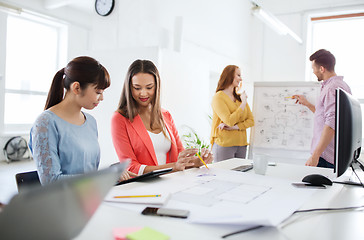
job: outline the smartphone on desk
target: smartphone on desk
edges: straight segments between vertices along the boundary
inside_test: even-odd
[[[249,165],[244,165],[233,168],[232,170],[236,171],[245,172],[250,170],[253,169],[253,165],[251,164],[247,164]]]
[[[143,216],[144,215],[163,216],[181,218],[187,218],[189,214],[189,211],[187,210],[176,209],[162,208],[146,207],[142,212]]]

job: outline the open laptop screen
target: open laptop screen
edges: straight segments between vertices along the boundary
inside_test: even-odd
[[[81,231],[99,206],[110,189],[115,183],[129,163],[125,162],[115,166],[95,172],[84,174],[71,178],[58,181],[42,187],[35,187],[19,194],[15,196],[0,214],[0,224],[1,228],[0,235],[0,239],[70,239],[76,237]]]

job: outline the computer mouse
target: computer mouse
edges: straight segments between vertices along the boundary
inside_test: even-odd
[[[318,174],[312,174],[305,176],[302,180],[302,182],[311,183],[309,184],[317,186],[322,185],[332,185],[332,181],[326,177],[322,175]]]

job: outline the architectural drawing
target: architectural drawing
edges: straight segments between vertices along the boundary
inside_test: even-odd
[[[319,89],[316,84],[313,86],[289,86],[285,87],[279,86],[263,86],[259,87],[255,86],[254,93],[254,97],[253,112],[255,121],[255,125],[252,131],[252,135],[251,142],[254,147],[287,149],[292,150],[309,150],[310,148],[313,131],[313,113],[306,107],[295,103],[297,100],[290,98],[294,95],[305,95],[308,100],[312,103],[314,103],[319,93]]]
[[[172,199],[178,201],[196,205],[200,205],[206,207],[212,207],[216,204],[225,201],[232,201],[239,204],[248,204],[252,201],[256,199],[263,194],[269,191],[271,187],[228,181],[214,179],[212,180],[204,181],[200,181],[198,185],[191,187],[189,187],[181,191],[177,192],[173,194]]]

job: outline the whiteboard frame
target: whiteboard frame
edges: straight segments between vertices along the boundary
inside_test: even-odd
[[[250,134],[250,143],[248,153],[248,158],[252,159],[254,153],[263,153],[269,155],[270,161],[302,164],[304,164],[311,154],[309,150],[306,151],[302,150],[291,150],[278,148],[254,147],[254,141],[255,127],[252,127]],[[253,103],[252,110],[255,120],[256,116],[257,107],[256,109],[257,99],[257,88],[262,87],[312,87],[317,88],[317,93],[316,100],[319,95],[321,84],[318,82],[309,81],[311,82],[303,81],[293,81],[291,82],[255,82],[254,85]]]

